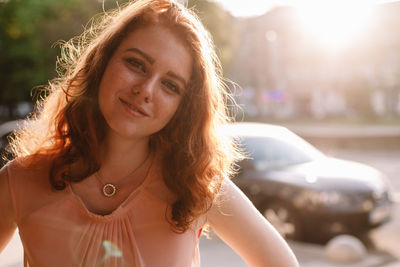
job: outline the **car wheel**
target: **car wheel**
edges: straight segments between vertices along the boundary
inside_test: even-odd
[[[275,228],[279,232],[283,238],[293,240],[298,240],[302,238],[302,232],[300,220],[295,212],[289,206],[284,203],[276,202],[271,202],[264,206],[262,212],[264,216]]]

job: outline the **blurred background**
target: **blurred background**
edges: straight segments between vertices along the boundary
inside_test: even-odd
[[[224,70],[224,76],[240,86],[230,85],[235,92],[237,101],[243,108],[237,114],[240,120],[281,121],[317,120],[322,121],[347,120],[366,123],[373,122],[398,123],[400,116],[400,17],[400,3],[396,1],[387,2],[359,1],[244,1],[233,1],[181,0],[195,9],[213,36]],[[0,121],[25,116],[32,104],[32,88],[45,83],[56,76],[55,64],[59,49],[56,43],[61,40],[67,40],[81,32],[92,16],[102,10],[117,7],[116,0],[62,0],[0,0]]]
[[[256,121],[284,125],[314,145],[328,155],[365,163],[376,168],[386,175],[391,183],[395,205],[391,221],[370,234],[374,247],[400,259],[400,222],[399,214],[400,170],[400,1],[313,0],[245,0],[180,0],[196,11],[213,37],[228,83],[240,108],[233,111],[238,121]],[[0,123],[25,117],[32,111],[38,92],[35,87],[46,83],[57,75],[55,63],[60,50],[56,43],[71,38],[81,33],[92,16],[104,10],[115,8],[125,0],[0,0]],[[204,254],[207,259],[207,245],[203,245]],[[208,251],[217,252],[211,243]],[[218,266],[212,263],[204,266]],[[213,256],[224,255],[218,252]]]

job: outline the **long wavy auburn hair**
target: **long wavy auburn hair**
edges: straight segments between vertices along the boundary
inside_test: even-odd
[[[11,149],[15,157],[26,166],[32,166],[43,156],[52,160],[49,175],[51,184],[54,189],[63,190],[68,183],[81,181],[95,172],[100,168],[99,151],[106,135],[107,125],[99,109],[98,102],[98,90],[101,79],[110,58],[125,36],[138,27],[149,25],[160,24],[167,27],[186,43],[193,56],[193,68],[189,84],[176,113],[169,123],[160,131],[150,137],[150,145],[153,150],[161,154],[163,179],[168,189],[175,194],[176,200],[171,207],[171,216],[167,216],[170,223],[176,232],[185,232],[192,223],[209,209],[220,188],[223,179],[230,176],[233,171],[234,162],[240,155],[229,140],[218,134],[217,127],[225,123],[229,120],[226,104],[229,96],[222,78],[221,68],[211,39],[194,12],[171,0],[139,0],[125,5],[115,10],[93,19],[83,34],[61,45],[62,51],[57,63],[59,76],[44,87],[46,94],[37,104],[37,110],[12,141]],[[81,167],[72,174],[69,166],[78,162]]]

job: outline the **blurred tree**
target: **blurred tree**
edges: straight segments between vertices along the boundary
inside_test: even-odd
[[[10,111],[13,111],[17,102],[22,101],[31,101],[30,91],[35,86],[43,84],[56,75],[55,68],[56,57],[60,50],[52,46],[58,40],[66,40],[81,32],[84,26],[92,15],[101,10],[101,3],[95,0],[88,0],[84,1],[74,0],[65,0],[61,1],[53,0],[4,0],[0,2],[0,49],[3,53],[0,53],[0,105],[7,106]]]
[[[234,36],[235,29],[234,25],[234,18],[219,5],[218,3],[207,0],[187,0],[187,6],[193,9],[197,14],[202,21],[206,28],[210,33],[212,37],[217,50],[217,54],[220,59],[224,70],[225,76],[229,76],[232,58],[233,57],[235,41]]]

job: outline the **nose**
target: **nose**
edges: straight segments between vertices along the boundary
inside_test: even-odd
[[[144,96],[143,98],[145,103],[149,103],[151,100],[149,96]],[[140,95],[140,91],[138,89],[134,89],[133,92],[133,94],[138,96]]]
[[[148,78],[150,79],[144,79],[139,82],[132,87],[132,94],[141,99],[146,103],[150,103],[152,101],[155,88],[156,84],[156,80],[154,79]]]

